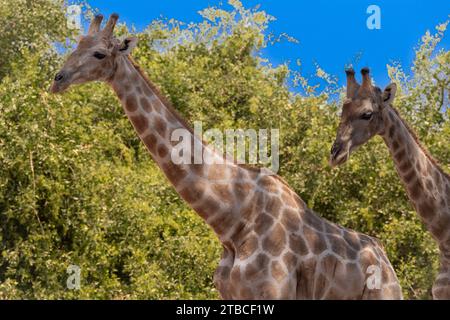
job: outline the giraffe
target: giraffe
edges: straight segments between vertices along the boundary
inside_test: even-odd
[[[383,91],[379,88],[372,85],[368,68],[362,68],[362,85],[357,83],[353,69],[347,69],[347,99],[345,100],[336,139],[331,150],[330,162],[332,166],[340,165],[346,162],[353,150],[367,142],[375,135],[380,135],[387,146],[395,164],[396,170],[407,192],[409,199],[422,221],[437,243],[440,250],[440,269],[432,289],[433,299],[450,299],[450,178],[422,145],[413,131],[392,105],[397,89],[395,82],[390,84]]]
[[[91,81],[102,81],[108,83],[121,101],[125,112],[153,159],[162,170],[177,192],[189,205],[213,230],[222,244],[223,254],[214,275],[214,283],[222,299],[402,299],[402,293],[395,273],[381,245],[376,239],[336,225],[317,216],[281,178],[262,169],[247,167],[227,159],[194,135],[193,130],[132,59],[130,53],[137,43],[136,37],[129,37],[121,41],[113,36],[113,30],[119,15],[113,14],[101,31],[102,15],[97,15],[91,22],[87,35],[81,38],[76,49],[68,57],[61,70],[56,75],[50,90],[54,93],[63,92],[73,84],[79,84]],[[178,129],[184,130],[192,141],[200,142],[201,150],[205,158],[218,160],[177,164],[171,157],[176,148],[170,137]]]

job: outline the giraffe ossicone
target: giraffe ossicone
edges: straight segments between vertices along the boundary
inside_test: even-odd
[[[440,252],[440,270],[433,286],[432,292],[435,299],[450,299],[450,178],[421,144],[416,135],[392,105],[397,89],[396,83],[392,83],[385,88],[383,92],[379,88],[372,85],[368,68],[363,68],[362,73],[362,85],[358,84],[354,76],[354,70],[346,70],[347,78],[347,98],[344,104],[336,139],[331,150],[330,163],[334,166],[343,164],[349,157],[351,152],[371,139],[374,135],[380,135],[385,142],[394,161],[397,172],[407,192],[409,199],[422,221],[438,244]]]
[[[402,295],[396,275],[381,245],[376,239],[339,226],[318,217],[280,177],[266,174],[259,169],[250,168],[225,159],[222,164],[194,164],[174,164],[169,157],[175,145],[169,137],[173,131],[182,128],[195,135],[189,125],[175,110],[129,55],[136,43],[136,38],[127,38],[122,43],[113,36],[113,28],[119,16],[112,15],[104,29],[100,30],[101,16],[94,17],[87,35],[80,40],[78,46],[68,58],[52,85],[52,92],[62,92],[72,84],[78,84],[98,80],[107,82],[115,91],[138,135],[154,160],[163,171],[178,193],[205,221],[215,231],[223,246],[223,255],[214,276],[214,282],[222,298],[227,299],[400,299]],[[202,148],[216,157],[221,156],[203,142]]]

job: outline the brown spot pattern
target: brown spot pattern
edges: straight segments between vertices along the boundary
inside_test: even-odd
[[[281,221],[287,230],[287,231],[294,232],[298,230],[300,226],[301,221],[297,211],[296,211],[292,209],[284,209],[282,215],[282,219]]]
[[[131,116],[130,119],[132,122],[138,133],[138,134],[142,134],[148,127],[148,119],[145,117],[140,115],[138,116]]]
[[[308,254],[309,250],[305,241],[301,235],[295,234],[291,234],[289,237],[289,245],[292,251],[303,256]]]
[[[239,259],[244,260],[248,258],[258,247],[258,239],[254,236],[250,236],[247,240],[246,239],[240,247],[239,246],[238,255]]]
[[[140,103],[142,107],[145,112],[150,113],[152,111],[152,107],[147,98],[143,97],[140,99]]]
[[[172,162],[169,162],[164,164],[163,163],[162,167],[169,180],[175,185],[178,185],[178,182],[184,178],[187,174],[187,171],[182,166],[173,164]],[[187,189],[195,190],[196,189],[191,186],[190,185]],[[198,183],[199,187],[201,184],[199,181]]]
[[[152,154],[154,154],[156,150],[157,143],[157,139],[155,135],[150,133],[150,134],[143,138],[144,143]]]
[[[271,265],[271,273],[273,278],[279,282],[283,280],[287,275],[282,266],[278,261],[273,261]]]
[[[283,250],[286,242],[285,232],[280,224],[277,224],[273,229],[266,237],[263,241],[262,246],[263,244],[263,249],[268,252],[274,256],[279,256]]]
[[[309,227],[305,226],[303,229],[304,235],[308,246],[314,254],[318,254],[322,252],[327,249],[326,243],[324,237],[321,233],[316,232],[309,228]]]
[[[232,201],[232,195],[227,184],[214,184],[212,187],[212,189],[213,193],[221,199],[221,201],[229,203]]]
[[[127,111],[132,112],[136,111],[138,109],[138,105],[137,104],[136,99],[133,95],[129,95],[126,100],[125,106]]]
[[[165,123],[160,116],[155,116],[154,121],[155,129],[161,137],[165,137],[166,132],[166,128],[167,128]]]
[[[168,150],[166,146],[162,144],[160,146],[159,144],[157,151],[159,156],[162,158],[166,157],[167,153],[168,155]]]
[[[273,216],[276,217],[278,217],[280,210],[281,206],[281,202],[278,197],[272,196],[268,196],[266,203],[265,210],[267,212]]]

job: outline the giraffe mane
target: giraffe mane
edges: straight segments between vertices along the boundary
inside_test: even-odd
[[[443,176],[450,180],[450,175],[444,171],[440,164],[438,160],[433,157],[428,150],[421,142],[418,137],[416,133],[411,127],[403,118],[400,114],[398,110],[391,104],[390,103],[390,108],[394,111],[403,124],[411,135],[419,147],[424,153],[425,155],[438,170]]]

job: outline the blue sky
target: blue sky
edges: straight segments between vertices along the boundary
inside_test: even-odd
[[[386,65],[395,61],[401,63],[408,72],[414,56],[414,49],[418,44],[422,35],[428,30],[434,33],[436,25],[449,19],[450,9],[450,0],[343,0],[339,1],[325,0],[300,0],[296,1],[278,0],[242,0],[244,6],[251,7],[261,4],[261,9],[278,19],[270,24],[270,31],[277,33],[287,33],[298,40],[299,44],[285,42],[277,44],[265,50],[263,54],[275,65],[290,61],[293,67],[297,59],[301,59],[303,74],[307,76],[314,73],[316,63],[329,73],[338,76],[343,85],[343,69],[346,64],[355,62],[355,57],[362,53],[356,67],[370,66],[376,83],[384,87],[388,82]],[[209,6],[218,6],[220,0],[197,0],[193,1],[171,0],[112,0],[108,1],[87,0],[91,6],[99,9],[105,16],[113,12],[119,13],[121,21],[135,25],[138,30],[142,30],[154,19],[162,16],[188,22],[201,20],[198,11]],[[368,6],[374,4],[381,8],[381,30],[369,30],[366,26],[366,21],[369,16],[366,12]],[[448,33],[439,47],[449,50],[450,45],[450,36]]]

